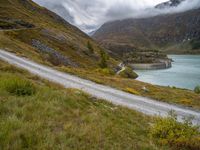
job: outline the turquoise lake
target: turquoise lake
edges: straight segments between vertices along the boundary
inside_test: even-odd
[[[172,86],[182,88],[189,89],[193,90],[197,85],[200,85],[200,55],[169,55],[168,57],[174,60],[173,65],[172,63],[172,68],[168,69],[160,70],[148,70],[150,71],[144,70],[136,70],[137,74],[138,72],[139,77],[137,80],[153,84],[157,85],[166,86]]]

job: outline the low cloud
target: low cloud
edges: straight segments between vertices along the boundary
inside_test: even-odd
[[[128,18],[135,18],[148,17],[157,15],[161,14],[181,12],[184,11],[189,10],[193,8],[200,7],[200,0],[187,0],[183,2],[177,7],[166,9],[161,10],[159,9],[155,9],[154,6],[160,3],[167,1],[168,0],[111,0],[90,0],[84,1],[86,0],[52,0],[32,0],[37,3],[55,12],[61,16],[66,20],[72,24],[78,27],[85,32],[90,32],[97,29],[99,27],[104,23],[110,21]]]

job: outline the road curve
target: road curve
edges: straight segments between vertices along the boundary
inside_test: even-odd
[[[174,105],[161,102],[147,98],[133,95],[107,86],[101,85],[88,80],[82,79],[78,77],[52,69],[52,68],[39,64],[36,63],[27,59],[19,57],[14,54],[0,49],[0,59],[5,61],[11,64],[19,67],[29,71],[29,72],[39,76],[50,81],[60,84],[67,88],[74,88],[79,89],[92,95],[98,98],[103,99],[117,105],[120,105],[125,106],[143,113],[149,115],[158,115],[164,117],[168,115],[168,114],[171,110],[175,111],[178,116],[179,121],[182,121],[182,118],[194,116],[194,120],[193,123],[196,124],[200,125],[200,111],[190,110],[192,109],[181,107]]]

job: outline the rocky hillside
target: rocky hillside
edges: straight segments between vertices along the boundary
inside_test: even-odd
[[[56,66],[64,66],[84,68],[98,68],[100,63],[102,59],[102,54],[104,51],[100,46],[87,35],[78,29],[67,22],[65,20],[54,13],[38,5],[30,0],[1,0],[0,3],[0,48],[5,49],[16,52],[20,55],[25,56],[40,62],[45,63]],[[110,66],[115,62],[111,57],[108,63]]]
[[[118,21],[110,22],[105,24],[92,36],[104,46],[108,48],[112,51],[121,51],[134,50],[135,48],[150,49],[161,49],[169,53],[200,53],[200,12],[200,8],[180,13],[163,15],[147,18],[133,19],[129,19]]]

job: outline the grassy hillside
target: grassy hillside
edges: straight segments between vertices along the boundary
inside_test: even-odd
[[[142,114],[124,107],[116,106],[101,100],[95,98],[81,91],[73,89],[66,89],[56,84],[49,82],[20,69],[0,61],[0,149],[4,150],[11,149],[68,149],[113,149],[164,150],[182,148],[189,149],[192,147],[199,148],[199,132],[194,128],[187,124],[179,124],[172,120],[157,121],[157,119]],[[102,48],[86,35],[77,28],[72,26],[58,16],[28,0],[0,0],[0,48],[13,52],[20,56],[25,57],[40,63],[45,64],[60,70],[86,78],[101,84],[105,84],[134,94],[150,97],[163,101],[192,107],[198,109],[200,108],[200,96],[192,91],[166,87],[155,86],[129,79],[122,78],[115,74],[115,67],[118,62],[106,54]],[[144,91],[142,87],[146,87],[149,91]],[[173,135],[165,134],[169,130]],[[165,130],[160,131],[160,124]],[[162,122],[165,123],[164,127]]]
[[[77,28],[71,25],[64,20],[60,17],[46,9],[41,7],[29,0],[0,0],[0,29],[2,29],[0,32],[0,39],[1,37],[0,47],[9,50],[36,60],[41,60],[45,63],[56,65],[72,66],[77,67],[97,68],[101,59],[101,52],[103,49],[98,46],[93,40]],[[95,51],[91,52],[87,45],[89,41]],[[114,60],[110,59],[109,65],[115,64]],[[11,29],[16,29],[13,31],[9,30]]]
[[[178,104],[195,108],[200,108],[200,96],[192,91],[166,87],[155,86],[130,79],[122,78],[115,74],[116,69],[115,68],[118,62],[104,54],[102,48],[86,35],[76,28],[72,26],[55,14],[29,1],[17,0],[2,0],[1,2],[0,16],[2,20],[12,23],[17,24],[17,27],[13,26],[14,30],[0,30],[0,48],[10,51],[15,52],[17,55],[29,58],[37,62],[45,64],[60,70],[80,76],[84,78],[92,80],[98,83],[105,84],[135,94],[153,98],[160,101]],[[148,88],[148,93],[143,90],[144,87]],[[26,28],[28,24],[30,27]],[[102,65],[104,69],[101,69]],[[104,68],[108,66],[108,68]]]
[[[65,89],[60,86],[39,78],[39,77],[32,75],[27,72],[0,61],[0,145],[0,149],[4,150],[11,149],[49,149],[85,149],[89,150],[100,149],[125,149],[164,150],[177,149],[194,150],[199,149],[200,138],[199,127],[192,127],[188,119],[184,124],[177,123],[174,114],[169,118],[164,119],[149,117],[123,107],[113,105],[102,100],[97,99],[78,90],[72,89]]]
[[[0,141],[0,149],[63,149],[150,149],[166,149],[155,144],[153,139],[148,136],[150,128],[150,123],[154,123],[154,119],[133,111],[126,108],[115,106],[104,101],[96,99],[80,91],[72,89],[66,89],[41,79],[26,72],[4,63],[0,61]]]

